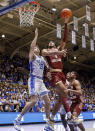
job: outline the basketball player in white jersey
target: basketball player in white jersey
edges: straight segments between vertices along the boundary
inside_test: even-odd
[[[36,27],[35,33],[35,37],[31,44],[30,49],[29,55],[30,71],[30,77],[28,81],[29,90],[30,96],[30,102],[27,103],[19,116],[15,119],[14,124],[14,126],[16,130],[20,130],[20,125],[19,127],[21,120],[21,119],[25,113],[27,113],[36,103],[38,99],[38,96],[42,98],[44,100],[45,106],[46,117],[46,121],[50,126],[52,130],[53,131],[53,127],[51,125],[52,122],[50,120],[50,101],[48,95],[48,91],[43,82],[43,74],[45,62],[43,57],[38,54],[40,54],[40,50],[39,49],[36,45],[37,40],[38,36],[38,30]]]

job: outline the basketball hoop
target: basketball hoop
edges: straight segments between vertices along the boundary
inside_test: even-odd
[[[20,24],[20,26],[23,27],[31,27],[29,26],[33,25],[35,13],[36,14],[40,8],[40,4],[34,1],[31,2],[28,3],[28,4],[21,8],[19,8]]]

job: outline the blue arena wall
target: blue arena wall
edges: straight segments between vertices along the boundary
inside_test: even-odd
[[[44,123],[45,121],[45,113],[28,113],[25,115],[24,116],[22,119],[22,123],[24,124],[33,123]],[[11,112],[3,112],[5,113],[0,113],[0,125],[2,125],[13,124],[14,119],[18,116],[19,113]],[[82,112],[79,117],[80,119],[89,120],[94,120],[95,118],[95,112]],[[57,113],[56,117],[55,118],[56,121],[59,122],[61,121],[60,114],[61,113]]]

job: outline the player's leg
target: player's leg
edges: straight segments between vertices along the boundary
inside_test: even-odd
[[[55,101],[54,107],[53,107],[51,116],[51,120],[54,121],[54,118],[56,114],[59,110],[62,104],[61,101],[61,97],[58,95],[56,100]]]
[[[60,109],[61,103],[58,102],[60,101],[56,101],[56,102],[51,115],[50,118],[50,120],[48,122],[46,119],[46,122],[49,126],[46,125],[44,129],[44,131],[55,131],[54,126],[54,118],[59,109]]]
[[[81,131],[85,131],[85,126],[84,128],[83,123],[79,123],[81,124],[78,124],[78,126]]]
[[[62,105],[60,109],[60,114],[62,123],[65,129],[65,131],[68,131],[68,124],[66,118],[66,112],[63,105]]]
[[[70,106],[71,113],[72,111],[73,116],[75,119],[76,122],[78,118],[78,117],[82,110],[84,105],[82,102],[77,103],[79,102],[75,103],[72,103],[71,108]],[[82,130],[80,131],[85,131],[85,129],[82,123],[83,120],[79,119],[77,123],[77,125],[76,123],[74,127],[75,131],[78,131],[77,127],[78,127]]]
[[[35,78],[30,77],[28,80],[28,85],[29,93],[31,97],[30,98],[30,102],[27,103],[21,113],[18,117],[17,120],[21,120],[22,116],[26,113],[34,106],[37,101],[38,95],[37,96],[37,91],[36,91],[39,86],[38,83],[37,79]]]
[[[60,114],[61,118],[61,120],[65,129],[65,131],[68,131],[67,127],[68,123],[67,125],[67,120],[65,119],[66,115],[65,114],[61,115],[63,114]]]
[[[30,102],[27,103],[23,109],[20,115],[17,115],[19,116],[15,119],[14,124],[14,128],[19,131],[21,130],[20,127],[21,118],[22,118],[24,114],[28,112],[33,106],[34,108],[35,103],[36,104],[38,97],[37,95],[32,95],[34,96],[31,96]]]
[[[51,119],[50,119],[50,108],[52,107],[50,106],[50,100],[48,94],[44,95],[43,98],[45,104],[46,122],[49,128],[54,131],[54,122],[53,121],[51,121]],[[46,127],[45,128],[46,128]],[[46,130],[47,130],[47,129]]]
[[[68,130],[67,124],[69,126],[70,130],[71,131],[75,131],[74,126],[73,124],[68,124],[68,121],[65,119],[66,115],[67,114],[60,114],[63,125],[65,129],[65,131],[69,131]]]
[[[84,106],[84,103],[81,102],[77,104],[76,105],[73,111],[73,115],[76,117],[78,117],[82,110]],[[81,131],[85,131],[85,128],[82,123],[79,123],[77,126],[79,127]]]
[[[25,113],[26,113],[34,106],[37,101],[38,97],[37,92],[36,93],[34,89],[38,88],[37,87],[37,84],[35,79],[29,79],[28,82],[29,93],[31,97],[30,98],[30,102],[27,103],[19,116],[15,119],[14,124],[15,129],[20,130],[19,124],[20,126],[21,119]],[[35,81],[35,82],[34,83],[34,81]]]
[[[74,117],[78,117],[80,114],[84,106],[84,103],[80,102],[75,102],[77,103],[72,103],[71,107],[70,108],[71,111]]]
[[[68,122],[66,118],[66,112],[64,108],[64,106],[61,106],[60,110],[60,114],[63,125],[65,129],[65,131],[68,131],[69,130],[68,127],[69,125],[70,130],[71,131],[75,131],[74,128],[73,124],[68,124]]]
[[[56,91],[58,95],[59,93],[60,98],[61,96],[62,104],[63,104],[65,109],[69,119],[70,117],[71,119],[71,114],[68,102],[68,98],[67,95],[68,97],[67,87],[65,86],[65,82],[66,80],[64,74],[61,72],[54,74],[56,73],[51,72],[50,76],[51,74],[51,78],[50,81],[51,86],[56,87]],[[47,78],[50,78],[48,76],[47,74]],[[57,107],[56,109],[56,114],[57,112]]]
[[[68,102],[68,94],[67,89],[65,85],[65,83],[64,85],[62,81],[61,81],[57,83],[56,86],[57,90],[59,90],[60,94],[62,99],[61,100],[67,114],[67,117],[70,118],[71,118],[71,114],[70,109]]]
[[[40,85],[40,88],[38,89],[38,93],[40,97],[44,100],[45,106],[45,110],[47,120],[48,119],[50,119],[50,101],[48,93],[49,93],[49,90],[48,90],[43,82],[43,80]]]
[[[41,98],[44,100],[45,106],[46,118],[49,119],[50,119],[50,100],[48,94],[45,95]]]
[[[44,103],[45,103],[46,123],[48,124],[46,125],[44,130],[48,130],[49,127],[49,130],[54,131],[54,123],[51,121],[51,119],[50,119],[50,108],[51,108],[51,105],[50,105],[50,99],[49,99],[49,95],[48,95],[49,90],[47,90],[47,89],[42,81],[42,84],[40,86],[39,90],[38,90],[39,96],[44,100]],[[48,125],[48,126],[47,126]]]
[[[31,96],[30,100],[31,101],[27,103],[23,109],[21,113],[18,117],[18,120],[21,120],[22,116],[26,113],[33,107],[34,107],[35,103],[36,104],[38,97],[37,95],[33,95],[35,96]]]

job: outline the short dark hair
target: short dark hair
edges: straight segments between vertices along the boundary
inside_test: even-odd
[[[47,48],[51,48],[55,46],[56,48],[56,44],[53,46],[49,46],[48,44]]]
[[[71,73],[75,73],[74,74],[76,77],[77,79],[79,75],[78,74],[76,71],[72,71]]]

